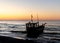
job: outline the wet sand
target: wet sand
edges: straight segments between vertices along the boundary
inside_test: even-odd
[[[37,43],[32,40],[26,40],[13,38],[12,37],[0,36],[0,43]]]

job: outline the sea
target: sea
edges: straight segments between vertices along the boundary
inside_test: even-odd
[[[30,21],[0,21],[0,36],[4,36],[11,37],[19,39],[25,39],[23,40],[27,39],[36,41],[38,43],[60,43],[60,20],[41,20],[43,21],[39,21],[39,25],[42,25],[43,23],[47,23],[45,26],[44,31],[45,32],[36,39],[32,38],[31,39],[26,37],[27,34],[26,33],[14,32],[10,32],[13,31],[26,31],[26,25],[25,24]],[[33,21],[36,22],[38,21]]]

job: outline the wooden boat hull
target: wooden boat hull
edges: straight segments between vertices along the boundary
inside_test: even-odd
[[[45,26],[41,26],[43,25],[36,27],[29,27],[31,28],[28,27],[26,28],[27,32],[27,37],[33,38],[37,38],[38,36],[42,34]]]

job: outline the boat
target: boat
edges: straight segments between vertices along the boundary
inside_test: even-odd
[[[34,17],[31,15],[31,22],[30,20],[27,24],[26,22],[26,25],[27,37],[31,38],[35,38],[39,37],[39,35],[43,34],[43,29],[44,31],[45,25],[47,23],[45,23],[41,25],[39,25],[39,21],[35,22],[34,23],[32,18]]]

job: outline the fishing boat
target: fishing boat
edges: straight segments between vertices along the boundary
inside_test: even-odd
[[[31,21],[27,23],[26,24],[27,37],[32,38],[36,38],[43,33],[44,27],[45,29],[45,24],[47,23],[45,23],[41,25],[39,25],[39,21],[35,22],[33,22],[33,16],[31,14]]]

